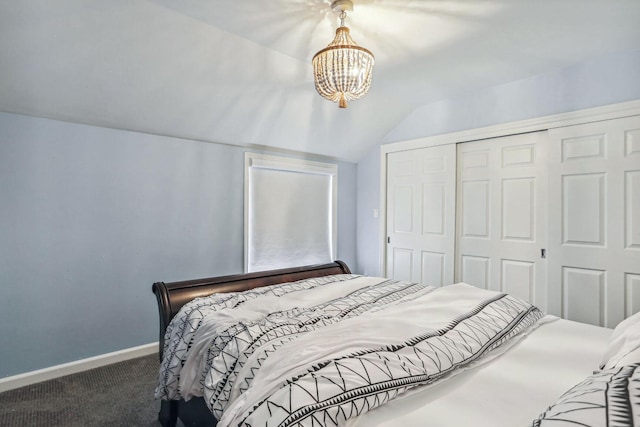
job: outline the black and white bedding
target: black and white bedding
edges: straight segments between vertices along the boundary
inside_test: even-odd
[[[612,334],[600,365],[601,370],[595,372],[566,392],[551,406],[534,421],[533,427],[598,426],[617,427],[640,426],[640,313],[626,319],[618,325]]]
[[[550,407],[533,422],[532,427],[547,427],[594,426],[621,427],[640,426],[640,363],[639,363],[598,371],[585,379],[560,397],[555,404]]]
[[[265,426],[342,425],[344,421],[373,409],[418,386],[431,384],[500,353],[537,325],[544,315],[535,307],[509,295],[460,284],[437,288],[421,284],[352,275],[337,275],[232,294],[219,294],[196,300],[185,306],[166,331],[164,356],[156,394],[158,398],[171,399],[203,396],[212,411],[220,421],[219,425]]]
[[[340,275],[320,277],[299,282],[287,283],[259,288],[250,291],[214,294],[208,297],[195,299],[184,305],[180,311],[172,320],[166,329],[163,352],[163,359],[161,363],[158,384],[155,391],[155,398],[160,399],[171,400],[189,396],[188,392],[184,395],[179,392],[179,381],[187,355],[196,353],[191,351],[194,336],[202,324],[204,332],[207,324],[206,319],[216,313],[224,312],[224,310],[237,308],[243,304],[261,297],[270,296],[278,297],[298,291],[313,289],[322,285],[339,283],[357,277],[352,275]]]

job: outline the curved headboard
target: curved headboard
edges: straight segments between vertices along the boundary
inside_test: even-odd
[[[179,311],[182,306],[193,299],[210,295],[216,293],[237,292],[270,285],[291,282],[309,278],[338,274],[351,274],[350,270],[344,262],[337,260],[331,263],[311,265],[248,273],[167,283],[163,282],[157,282],[153,284],[152,289],[157,299],[160,321],[159,353],[161,361],[164,344],[164,337],[165,331],[171,320]]]

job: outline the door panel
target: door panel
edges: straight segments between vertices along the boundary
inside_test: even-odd
[[[487,289],[491,277],[490,272],[490,259],[491,258],[467,255],[461,255],[461,281],[471,284],[480,288]]]
[[[386,268],[386,275],[391,278],[418,281],[438,286],[453,283],[455,232],[455,219],[456,151],[454,144],[393,153],[387,155],[387,197],[389,201],[387,209],[387,226],[388,236]]]
[[[562,177],[562,226],[563,244],[605,246],[604,201],[606,197],[605,180],[605,174],[597,174],[586,174],[568,175]]]
[[[635,274],[625,273],[625,288],[626,298],[625,317],[628,317],[640,311],[640,274]]]
[[[490,208],[490,190],[489,186],[490,182],[487,180],[470,180],[462,183],[461,187],[462,191],[462,197],[460,202],[460,206],[462,210],[461,224],[462,232],[464,237],[480,238],[490,239],[490,219],[491,215]]]
[[[562,283],[564,298],[563,316],[575,321],[597,325],[601,325],[604,321],[604,305],[606,282],[606,272],[602,270],[597,270],[566,267],[562,267]]]
[[[501,281],[502,279],[501,288],[502,291],[513,295],[524,300],[531,301],[533,297],[532,291],[535,286],[535,263],[529,262],[502,259]]]
[[[514,178],[502,180],[502,240],[508,240],[527,241],[531,242],[535,240],[535,179],[531,178]]]
[[[411,233],[413,230],[413,213],[414,209],[413,194],[413,188],[409,185],[397,185],[392,198],[394,210],[393,225],[392,231],[396,233]]]
[[[613,328],[624,318],[640,310],[639,280],[640,268],[640,117],[636,116],[554,129],[549,131],[550,144],[549,151],[549,312],[566,318]]]
[[[444,272],[445,262],[445,253],[439,253],[426,251],[422,251],[421,254],[422,259],[421,274],[421,283],[432,283],[437,284],[444,283],[445,271]]]
[[[392,277],[398,280],[404,280],[408,281],[412,280],[411,271],[412,273],[413,259],[413,249],[409,248],[402,248],[394,247],[391,252],[391,269],[394,274]]]
[[[541,258],[541,249],[546,249],[546,131],[458,144],[458,182],[459,194],[457,207],[456,280],[463,281],[479,287],[507,292],[534,303],[544,310],[546,306],[546,260]]]
[[[445,213],[445,185],[442,183],[423,183],[422,202],[422,233],[427,234],[444,235]]]
[[[626,208],[625,223],[625,247],[628,249],[640,250],[640,171],[625,171],[625,204]]]

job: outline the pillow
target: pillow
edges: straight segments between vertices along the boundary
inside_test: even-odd
[[[574,427],[578,426],[589,427],[640,426],[640,412],[638,408],[640,404],[640,363],[597,372],[588,377],[565,393],[532,423],[532,427]]]
[[[640,312],[639,312],[621,322],[614,330],[609,340],[607,348],[600,365],[600,369],[608,369],[640,362]]]

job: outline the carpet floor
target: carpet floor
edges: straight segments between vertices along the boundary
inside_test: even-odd
[[[32,427],[67,426],[71,427],[102,426],[146,426],[160,427],[157,417],[160,405],[153,396],[159,364],[157,355],[152,355],[122,362],[0,393],[0,426]]]

